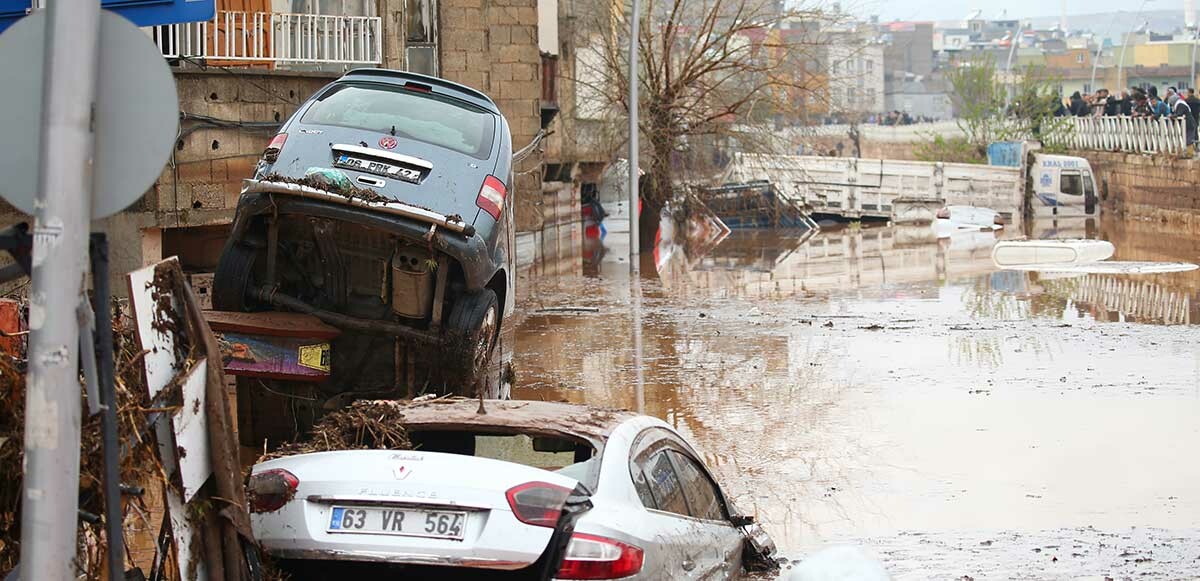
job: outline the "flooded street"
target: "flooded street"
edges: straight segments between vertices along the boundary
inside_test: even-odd
[[[738,505],[764,522],[786,556],[795,560],[830,545],[856,545],[879,557],[895,579],[1120,578],[1193,579],[1200,569],[1200,330],[1200,274],[1054,276],[995,270],[989,255],[995,240],[1018,233],[966,233],[939,240],[930,227],[837,227],[810,237],[739,230],[702,257],[664,246],[643,255],[640,278],[630,278],[623,233],[610,232],[603,250],[585,246],[584,276],[535,277],[525,284],[521,319],[516,328],[516,399],[564,400],[633,409],[665,419],[697,444]],[[1034,223],[1033,237],[1099,237],[1114,242],[1117,260],[1199,260],[1196,233],[1163,231],[1157,224],[1115,222]]]

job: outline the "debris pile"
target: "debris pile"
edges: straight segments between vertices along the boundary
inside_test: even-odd
[[[163,469],[158,459],[154,437],[148,427],[148,415],[169,409],[152,409],[145,386],[140,362],[144,355],[138,347],[132,327],[114,320],[114,349],[117,353],[115,387],[118,403],[119,440],[126,443],[120,466],[122,483],[133,485],[162,481]],[[20,522],[23,473],[25,390],[25,360],[0,352],[0,574],[11,571],[19,561]],[[103,522],[97,515],[104,514],[102,486],[103,462],[100,414],[83,418],[80,454],[80,504],[82,533],[78,562],[85,579],[99,579],[102,575],[104,546]],[[139,510],[126,510],[126,530],[151,528],[151,523],[140,522],[148,512],[143,505]],[[125,503],[142,503],[139,496],[126,496]]]
[[[412,448],[404,423],[400,402],[377,400],[361,400],[328,414],[315,424],[307,439],[282,445],[277,449],[264,455],[259,462],[299,454],[330,451],[371,449],[392,450],[404,450]]]

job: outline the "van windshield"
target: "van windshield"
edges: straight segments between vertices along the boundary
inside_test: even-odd
[[[374,84],[358,84],[342,83],[325,92],[308,110],[301,119],[302,123],[345,127],[390,134],[439,146],[480,159],[489,159],[496,128],[496,116],[489,112],[449,98],[433,94],[421,94],[397,87],[393,88]]]

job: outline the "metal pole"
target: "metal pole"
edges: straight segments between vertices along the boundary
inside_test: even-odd
[[[114,348],[113,343],[108,245],[106,236],[103,232],[91,235],[90,251],[93,280],[93,307],[96,318],[96,338],[100,401],[104,407],[101,411],[101,423],[103,440],[105,519],[108,555],[108,568],[110,581],[124,579],[123,518],[120,485],[120,446],[118,438],[117,407],[114,383]]]
[[[1123,86],[1123,68],[1127,47],[1128,47],[1131,35],[1137,25],[1137,21],[1140,17],[1146,5],[1151,0],[1143,0],[1138,10],[1135,15],[1130,28],[1127,32],[1123,44],[1118,68],[1117,83],[1118,87]]]
[[[1020,35],[1024,25],[1019,23],[1011,43],[1009,53],[1006,64],[1006,73],[1008,77],[1006,85],[1005,110],[1005,115],[1007,115],[1007,110],[1010,103],[1013,91],[1014,76],[1011,71],[1013,57],[1020,40]]]
[[[639,190],[638,185],[639,175],[639,63],[638,50],[640,5],[638,0],[632,0],[629,57],[629,153],[630,257],[631,268],[636,271],[638,267],[639,245]],[[655,195],[664,195],[660,191]]]
[[[47,22],[44,63],[32,63],[45,71],[42,102],[39,183],[36,206],[29,315],[30,336],[25,427],[25,472],[21,537],[22,545],[21,578],[66,581],[76,579],[75,563],[78,517],[79,455],[81,405],[78,360],[79,327],[74,308],[83,299],[92,196],[93,120],[99,38],[100,2],[47,1]]]
[[[1090,79],[1089,88],[1094,88],[1098,63],[1101,57],[1105,40],[1122,11],[1118,10],[1110,23],[1103,36],[1099,39],[1097,51],[1093,61],[1093,65]],[[1122,88],[1119,85],[1113,88],[1119,92]]]
[[[1189,85],[1193,88],[1195,88],[1196,78],[1196,63],[1197,41],[1197,35],[1200,30],[1194,28],[1192,32],[1193,36],[1193,44],[1191,58],[1191,70],[1189,80]]]

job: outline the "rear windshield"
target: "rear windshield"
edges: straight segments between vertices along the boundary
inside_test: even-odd
[[[466,455],[505,461],[560,473],[583,483],[594,492],[597,471],[593,469],[597,463],[592,461],[595,456],[595,449],[589,443],[562,437],[520,433],[475,432],[455,430],[415,430],[410,426],[409,436],[416,450]]]
[[[395,135],[443,147],[481,159],[487,159],[491,154],[496,122],[495,115],[484,110],[434,94],[422,94],[402,89],[376,85],[340,84],[324,94],[311,106],[301,119],[301,123],[339,126]]]

